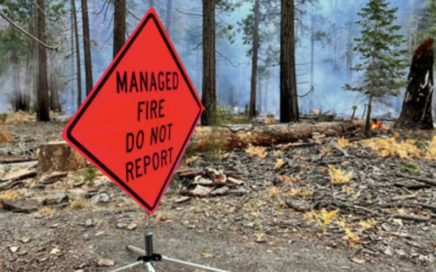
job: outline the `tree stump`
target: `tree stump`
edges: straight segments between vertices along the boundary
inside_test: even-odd
[[[400,116],[395,125],[396,128],[412,129],[433,129],[432,111],[431,108],[432,104],[433,88],[434,81],[433,76],[433,71],[434,55],[432,47],[433,43],[433,39],[428,39],[417,48],[414,54],[408,78],[408,86],[406,91]]]
[[[70,147],[66,142],[52,142],[41,146],[39,152],[38,165],[37,169],[39,175],[46,172],[61,171],[71,171],[80,169],[86,167],[86,162],[84,158]]]

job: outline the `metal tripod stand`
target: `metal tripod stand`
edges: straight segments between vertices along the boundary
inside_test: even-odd
[[[113,272],[121,272],[141,265],[145,266],[148,272],[156,272],[153,262],[164,261],[192,268],[196,268],[201,269],[208,271],[215,272],[229,272],[224,270],[214,268],[194,263],[176,259],[161,255],[161,254],[154,253],[153,246],[152,221],[151,215],[147,214],[147,221],[145,235],[145,250],[128,244],[127,249],[135,253],[140,254],[140,257],[138,257],[137,261],[128,265],[124,266],[112,271]]]

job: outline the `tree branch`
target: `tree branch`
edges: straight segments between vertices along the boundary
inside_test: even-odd
[[[57,46],[51,46],[41,41],[37,38],[31,34],[23,28],[17,24],[12,20],[6,16],[6,15],[1,12],[0,13],[0,17],[2,17],[4,19],[19,31],[21,32],[31,39],[35,41],[44,47],[51,50],[58,51],[59,47]]]

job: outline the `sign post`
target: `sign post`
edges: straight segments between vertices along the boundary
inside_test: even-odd
[[[139,257],[137,262],[117,270],[121,271],[139,265],[146,265],[149,271],[154,271],[152,262],[163,260],[187,266],[213,271],[224,271],[167,257],[154,253],[152,237],[151,218],[168,187],[177,167],[183,156],[203,110],[200,100],[190,79],[155,10],[151,8],[141,21],[64,130],[62,136],[66,141],[142,207],[148,214],[147,231],[145,237],[145,251],[128,245],[128,249],[143,255]]]

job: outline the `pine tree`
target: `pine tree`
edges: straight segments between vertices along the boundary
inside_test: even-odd
[[[420,21],[420,25],[419,27],[421,40],[425,40],[429,38],[431,38],[436,39],[436,0],[426,0],[424,7],[423,15]]]
[[[368,99],[368,106],[366,120],[366,130],[368,131],[370,127],[370,123],[373,99],[388,96],[398,96],[400,88],[404,86],[404,76],[406,65],[404,58],[407,51],[400,49],[405,41],[402,35],[398,33],[401,27],[395,24],[397,8],[390,8],[386,0],[369,0],[367,4],[358,14],[361,19],[357,22],[361,28],[360,38],[355,39],[356,45],[353,50],[360,55],[360,63],[354,66],[352,70],[363,72],[363,78],[359,83],[351,85],[346,83],[345,89],[364,93]]]

